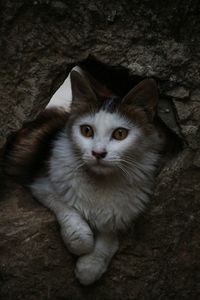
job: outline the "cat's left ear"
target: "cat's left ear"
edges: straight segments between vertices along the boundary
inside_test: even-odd
[[[97,102],[96,96],[92,89],[88,80],[82,75],[78,72],[74,70],[70,73],[71,84],[72,92],[72,111],[74,108],[79,109],[79,107],[82,111],[83,109],[87,110],[90,107],[96,104]]]
[[[151,79],[146,79],[142,81],[137,85],[123,98],[122,103],[123,106],[127,105],[129,106],[133,106],[137,108],[140,108],[145,111],[150,119],[153,120],[154,116],[155,116],[157,107],[158,99],[158,95],[157,86],[155,80]]]

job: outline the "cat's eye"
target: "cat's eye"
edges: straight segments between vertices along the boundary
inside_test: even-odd
[[[88,138],[93,137],[94,133],[92,127],[89,125],[84,125],[80,126],[80,129],[81,133],[83,136]]]
[[[118,128],[113,132],[112,137],[113,138],[117,140],[123,140],[127,137],[128,133],[128,130],[124,128]]]

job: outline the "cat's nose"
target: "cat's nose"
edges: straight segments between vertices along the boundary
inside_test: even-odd
[[[95,151],[92,151],[92,155],[98,159],[101,159],[106,157],[107,153],[106,151],[97,151],[99,152]]]

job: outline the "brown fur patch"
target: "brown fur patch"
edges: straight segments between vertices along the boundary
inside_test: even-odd
[[[77,72],[76,71],[72,71],[70,75],[71,80],[72,96],[72,100],[71,113],[72,115],[83,114],[83,113],[91,111],[97,104],[98,106],[98,101],[94,91],[93,90],[88,80]]]
[[[8,141],[4,150],[3,161],[3,168],[6,174],[13,177],[18,182],[27,184],[32,182],[34,178],[43,173],[47,172],[47,168],[46,163],[51,153],[52,145],[53,142],[56,138],[59,133],[64,127],[68,119],[68,113],[65,112],[59,109],[47,109],[40,113],[34,121],[28,122],[23,125],[22,129],[17,132],[12,134],[8,139]]]
[[[70,75],[71,76],[72,92],[72,102],[70,115],[68,124],[71,128],[76,118],[89,113],[95,113],[101,109],[103,103],[112,92],[99,82],[97,81],[91,76],[87,73],[84,73],[84,76],[73,70]]]

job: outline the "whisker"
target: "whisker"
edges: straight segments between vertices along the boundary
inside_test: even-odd
[[[124,173],[121,174],[124,174],[126,178],[131,176],[131,174],[129,174],[129,173],[120,163],[117,167]]]
[[[135,179],[142,181],[144,180],[144,177],[148,177],[151,175],[146,172],[141,164],[136,162],[136,161],[129,159],[120,158],[116,158],[112,160],[116,163],[118,163],[118,165],[117,165],[123,173],[130,177],[133,176],[135,177]]]

